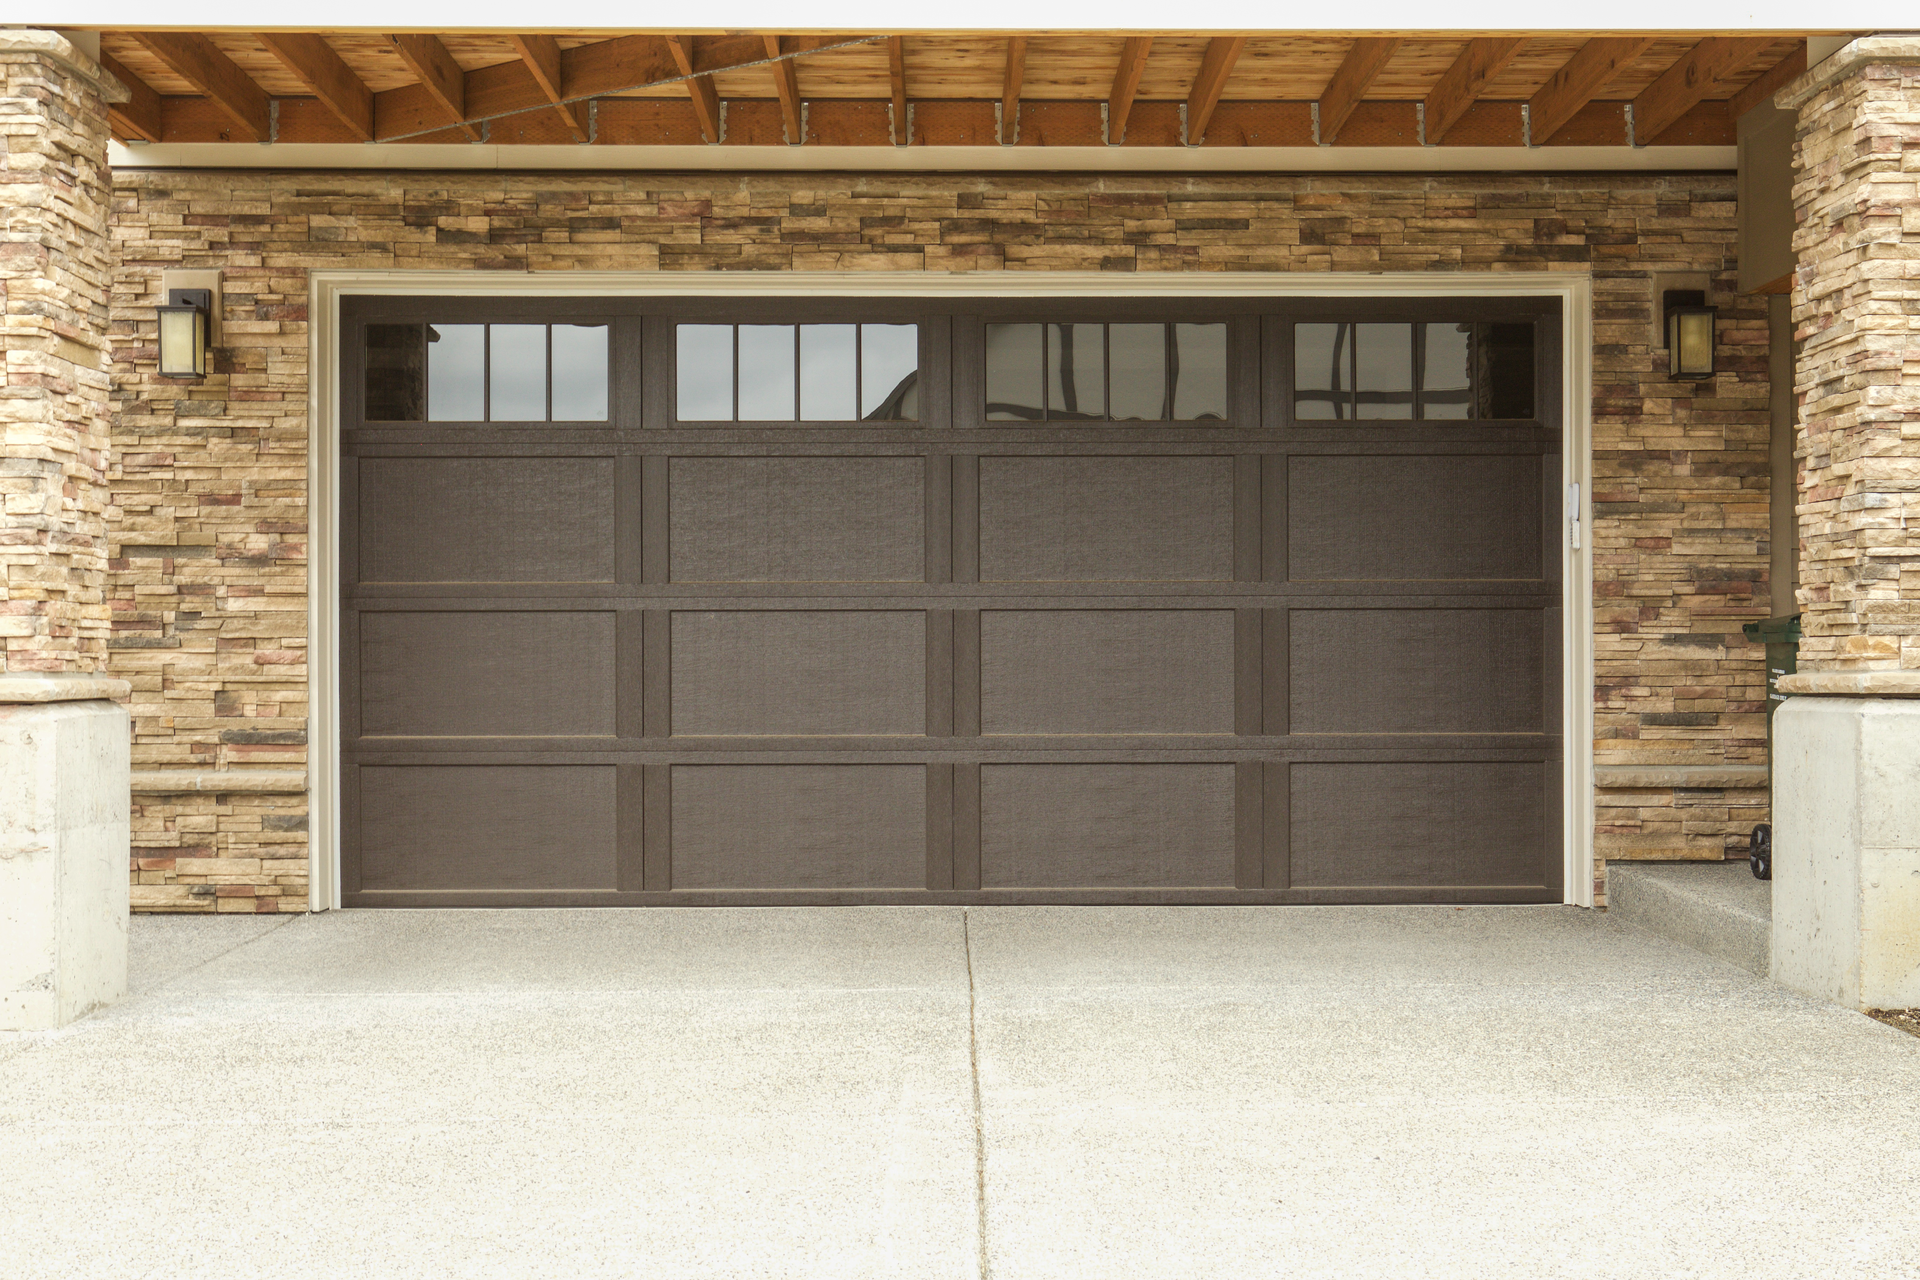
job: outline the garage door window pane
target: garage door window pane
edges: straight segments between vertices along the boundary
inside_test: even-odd
[[[850,324],[806,325],[800,327],[800,417],[804,420],[844,421],[856,417],[856,383],[858,364],[858,327]]]
[[[1185,421],[1223,421],[1227,418],[1226,328],[1225,324],[1175,324],[1168,359],[1168,377],[1173,386],[1173,419]]]
[[[1045,419],[1043,327],[1037,324],[988,324],[986,328],[986,418],[991,421],[1039,421]]]
[[[919,350],[918,325],[862,324],[860,328],[861,383],[861,418],[873,421],[918,421],[918,382]]]
[[[490,325],[489,330],[489,418],[493,421],[544,421],[547,417],[546,391],[547,355],[546,348],[547,328],[543,325]]]
[[[1095,324],[1055,324],[1047,326],[1048,415],[1051,420],[1106,419],[1104,326]]]
[[[428,355],[428,418],[434,421],[481,421],[485,419],[485,325],[427,325]]]
[[[732,421],[734,417],[733,393],[734,375],[734,333],[732,325],[677,325],[676,330],[676,358],[677,418],[682,422]]]
[[[1360,324],[1353,326],[1356,363],[1356,417],[1362,419],[1411,419],[1413,415],[1413,326],[1409,324]]]
[[[1422,326],[1424,339],[1420,415],[1424,419],[1465,419],[1471,417],[1472,363],[1472,324],[1429,323]]]
[[[1107,326],[1111,372],[1110,413],[1115,421],[1159,421],[1170,416],[1166,395],[1166,332],[1163,324],[1116,324]]]
[[[796,414],[796,328],[791,325],[740,325],[737,330],[738,372],[738,416],[740,421],[794,421]]]
[[[1345,419],[1350,416],[1351,358],[1349,326],[1342,324],[1300,324],[1295,327],[1294,396],[1296,417],[1305,420]]]
[[[1530,419],[1536,415],[1534,375],[1534,326],[1530,323],[1485,323],[1476,326],[1476,371],[1478,375],[1478,416],[1489,419]]]
[[[556,325],[551,328],[552,396],[552,418],[556,421],[607,421],[609,408],[608,327],[603,325]]]
[[[418,421],[424,418],[425,386],[423,325],[417,324],[369,324],[366,328],[363,418],[370,421]]]

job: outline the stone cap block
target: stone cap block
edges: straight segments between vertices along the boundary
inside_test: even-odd
[[[1768,771],[1766,765],[1631,765],[1595,765],[1594,770],[1594,786],[1603,789],[1686,788],[1710,788],[1760,789],[1768,786]]]
[[[1920,697],[1920,670],[1880,670],[1876,671],[1849,671],[1801,672],[1781,677],[1777,684],[1778,691],[1785,694],[1880,698],[1887,697]]]
[[[57,32],[39,29],[0,29],[0,57],[11,55],[36,55],[45,57],[99,86],[108,102],[124,102],[131,98],[130,91],[91,57]]]
[[[29,704],[102,699],[115,700],[130,697],[131,685],[125,680],[98,675],[79,673],[0,672],[0,704]]]
[[[1774,105],[1784,109],[1795,109],[1834,81],[1866,65],[1877,63],[1920,63],[1920,34],[1867,36],[1852,41],[1784,87],[1773,97]]]
[[[307,790],[307,777],[303,770],[217,770],[211,771],[162,769],[158,770],[134,770],[131,775],[131,792],[150,794],[204,792],[302,793]]]

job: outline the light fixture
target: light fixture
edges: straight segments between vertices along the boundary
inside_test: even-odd
[[[210,313],[213,293],[206,289],[173,289],[168,292],[166,304],[156,308],[159,322],[159,374],[164,377],[183,378],[203,378],[206,374],[206,357],[210,342]]]
[[[1663,295],[1667,352],[1669,357],[1670,377],[1677,380],[1708,380],[1715,376],[1715,341],[1716,309],[1705,305],[1705,292],[1698,290],[1667,290]]]

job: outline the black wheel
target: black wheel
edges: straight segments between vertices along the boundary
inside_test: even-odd
[[[1750,836],[1750,851],[1749,862],[1752,873],[1756,879],[1766,881],[1771,879],[1771,829],[1769,824],[1760,824],[1755,827]]]
[[[1749,857],[1750,867],[1755,878],[1764,881],[1771,881],[1771,854],[1753,853]]]

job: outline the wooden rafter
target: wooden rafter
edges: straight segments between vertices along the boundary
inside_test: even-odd
[[[1197,145],[1204,137],[1209,123],[1235,65],[1248,42],[1247,37],[1216,37],[1209,41],[1187,101],[1186,140],[1189,145]]]
[[[1127,123],[1154,40],[1154,37],[1129,37],[1124,43],[1108,100],[1108,134],[1110,143],[1118,144],[1124,141]]]
[[[1529,101],[1530,132],[1533,145],[1545,143],[1612,82],[1654,42],[1647,37],[1602,37],[1588,40],[1547,82]]]
[[[1002,85],[1001,106],[1000,141],[1005,144],[1016,142],[1018,135],[1018,114],[1024,78],[1027,41],[1026,36],[1012,36],[1007,41]]]
[[[246,141],[259,142],[268,140],[271,132],[269,98],[245,72],[207,38],[199,34],[168,32],[132,32],[133,38],[180,77],[204,94],[229,120]]]
[[[271,53],[351,130],[362,142],[374,139],[373,95],[361,79],[323,38],[317,34],[257,33],[255,39]]]
[[[767,56],[775,61],[769,63],[781,109],[786,139],[789,145],[801,145],[804,141],[804,129],[795,61],[784,57],[780,37],[769,35],[763,38]]]
[[[109,123],[115,135],[122,139],[137,138],[150,142],[160,142],[163,136],[164,123],[161,99],[144,81],[110,55],[103,52],[100,57],[100,65],[124,86],[130,95],[127,102],[108,104]]]
[[[1643,145],[1669,128],[1716,87],[1719,81],[1750,65],[1753,59],[1773,43],[1770,37],[1712,37],[1699,41],[1633,100],[1634,145]]]
[[[907,137],[908,127],[908,105],[904,50],[904,36],[892,36],[887,39],[891,107],[890,130],[896,145],[905,145],[911,140]]]
[[[435,35],[414,33],[387,36],[388,40],[406,63],[428,95],[449,118],[449,123],[456,125],[472,140],[478,140],[480,134],[467,120],[466,74]]]
[[[1489,83],[1500,74],[1527,43],[1525,38],[1472,38],[1429,93],[1424,102],[1424,141],[1429,145],[1437,145],[1476,101]]]
[[[577,142],[587,142],[589,134],[581,104],[568,103],[560,48],[554,37],[543,34],[511,35],[510,40],[527,69]]]
[[[717,90],[709,74],[702,73],[691,36],[665,36],[665,41],[674,63],[685,78],[684,83],[694,107],[701,131],[707,143],[721,142],[720,105]],[[765,57],[764,38],[752,37],[759,46],[760,59]]]
[[[1747,86],[1735,93],[1728,103],[1728,112],[1731,119],[1737,121],[1749,111],[1767,101],[1789,82],[1804,73],[1807,68],[1807,51],[1805,41],[1801,41],[1798,47]]]
[[[1399,49],[1402,40],[1389,37],[1364,37],[1355,40],[1318,100],[1318,141],[1324,145],[1331,145],[1362,100],[1367,90]]]

